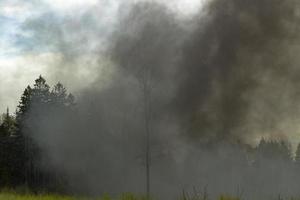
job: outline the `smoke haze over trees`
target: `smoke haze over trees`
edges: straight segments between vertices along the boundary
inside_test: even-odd
[[[152,195],[164,198],[171,198],[195,187],[202,189],[206,187],[211,196],[220,193],[236,193],[237,188],[242,188],[247,198],[283,195],[299,195],[297,186],[300,182],[299,151],[300,94],[299,39],[299,3],[295,0],[208,0],[197,13],[190,17],[182,17],[164,3],[142,1],[126,3],[121,2],[112,27],[104,31],[100,25],[103,21],[97,7],[78,14],[77,18],[57,16],[50,11],[29,19],[21,26],[24,32],[19,43],[25,52],[53,51],[51,57],[54,61],[47,71],[52,80],[67,82],[76,93],[76,98],[68,94],[61,82],[51,88],[41,76],[35,81],[34,86],[25,88],[15,115],[5,114],[0,127],[2,152],[0,170],[2,186],[15,186],[25,184],[34,189],[44,189],[89,194],[132,192],[145,193],[145,169],[148,163],[150,167],[150,190]]]

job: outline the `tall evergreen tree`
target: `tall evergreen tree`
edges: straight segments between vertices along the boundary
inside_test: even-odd
[[[49,87],[46,83],[46,80],[40,75],[39,78],[35,80],[35,83],[33,89],[29,86],[25,89],[21,98],[17,113],[18,130],[18,134],[22,137],[23,141],[24,155],[24,180],[27,185],[31,187],[37,187],[35,183],[38,182],[39,177],[40,173],[38,165],[38,162],[40,158],[40,151],[37,144],[34,141],[31,133],[35,128],[36,123],[31,123],[37,120],[31,117],[39,117],[37,112],[34,110],[44,109],[45,105],[49,100]]]
[[[50,172],[45,165],[47,161],[47,155],[43,148],[43,144],[40,143],[40,134],[43,134],[43,131],[57,131],[57,127],[53,123],[59,116],[75,105],[74,97],[70,94],[68,94],[66,88],[61,83],[57,83],[51,90],[45,79],[41,75],[35,81],[35,83],[33,87],[28,86],[25,90],[21,98],[17,113],[18,130],[18,134],[24,141],[25,162],[24,164],[25,168],[24,177],[25,182],[30,188],[37,189],[49,186],[51,177],[55,171]],[[43,123],[47,122],[47,128],[46,130]]]
[[[68,108],[66,107],[71,107],[75,105],[75,99],[73,95],[72,94],[68,94],[66,89],[59,81],[53,88],[51,92],[51,101],[54,106],[63,107]]]
[[[3,114],[3,118],[2,122],[0,126],[0,134],[1,132],[0,141],[0,185],[7,187],[12,187],[23,183],[23,171],[22,169],[24,165],[23,158],[24,158],[23,153],[24,149],[22,143],[22,139],[21,141],[19,136],[18,138],[16,134],[17,131],[16,120],[14,116],[10,115],[8,108],[7,113]]]
[[[2,120],[2,124],[0,126],[0,137],[6,137],[14,135],[16,132],[16,122],[14,117],[10,115],[9,110],[7,107],[7,113],[3,114]]]

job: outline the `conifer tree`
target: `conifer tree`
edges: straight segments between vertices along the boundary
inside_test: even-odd
[[[33,87],[28,86],[21,97],[17,112],[18,135],[22,138],[24,152],[24,182],[31,188],[35,190],[47,187],[50,183],[51,178],[55,172],[45,168],[45,164],[43,164],[48,158],[43,149],[43,145],[39,140],[41,134],[46,131],[51,132],[59,130],[59,129],[54,123],[54,121],[60,119],[60,115],[65,113],[75,105],[75,100],[72,94],[68,94],[66,88],[61,83],[57,83],[52,90],[43,77],[39,76],[35,81]],[[47,129],[45,129],[44,124],[47,121]]]

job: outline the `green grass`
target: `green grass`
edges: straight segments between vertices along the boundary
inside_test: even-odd
[[[51,194],[43,194],[39,195],[27,194],[19,194],[13,191],[2,191],[4,192],[0,192],[0,200],[146,200],[146,198],[144,197],[138,197],[134,195],[129,193],[127,194],[123,194],[116,198],[113,198],[108,195],[103,195],[102,197],[96,198],[92,198],[76,197],[59,195]],[[204,196],[185,196],[178,199],[179,200],[207,200],[209,199]],[[217,200],[239,200],[241,199],[237,198],[230,196],[225,195],[221,195]]]
[[[27,194],[19,194],[15,192],[3,191],[5,192],[0,192],[0,200],[146,200],[146,198],[144,197],[138,197],[132,194],[123,194],[116,198],[113,198],[108,195],[103,195],[102,197],[96,198],[90,198],[76,197],[59,195],[49,194],[50,195],[44,194],[39,195]],[[195,195],[187,196],[189,195],[183,195],[183,197],[176,199],[179,200],[211,200],[205,196]],[[220,195],[216,200],[241,200],[240,198],[228,195]],[[277,199],[275,200],[284,200],[281,198]],[[293,200],[292,198],[289,200]]]
[[[5,192],[1,193],[0,194],[0,200],[146,200],[146,198],[141,197],[137,197],[131,194],[124,194],[117,198],[111,198],[110,196],[106,195],[103,196],[98,198],[91,198],[73,197],[69,196],[53,195],[40,195],[24,194],[20,194]],[[228,196],[221,195],[217,200],[238,200],[240,199]],[[191,197],[187,198],[180,198],[180,200],[205,200],[205,199],[198,197]]]
[[[112,198],[108,195],[103,195],[102,197],[96,198],[88,198],[78,197],[66,196],[50,194],[32,195],[34,194],[18,194],[14,192],[4,192],[0,193],[0,200],[145,200],[145,198],[141,197],[136,197],[135,195],[131,194],[124,194],[117,198]]]
[[[1,193],[0,196],[0,200],[74,200],[77,198],[64,196],[54,195],[29,195],[31,194],[22,195],[11,193]]]

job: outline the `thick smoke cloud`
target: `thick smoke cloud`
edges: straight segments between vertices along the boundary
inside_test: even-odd
[[[297,106],[293,102],[297,97],[297,82],[291,77],[298,73],[297,65],[296,54],[286,52],[297,52],[297,46],[293,44],[297,42],[297,24],[298,20],[296,14],[298,8],[295,1],[254,1],[212,1],[207,7],[204,17],[198,20],[198,26],[184,47],[183,62],[178,77],[180,81],[177,106],[181,115],[187,116],[187,120],[196,130],[196,134],[203,134],[221,139],[235,137],[239,139],[255,139],[254,134],[267,134],[271,132],[282,131],[275,127],[290,119],[291,113],[298,111]],[[298,129],[285,131],[296,131]],[[285,112],[288,116],[283,116]]]
[[[280,166],[269,173],[263,170],[251,171],[241,163],[251,163],[251,159],[243,162],[248,148],[247,144],[255,144],[262,136],[274,138],[286,138],[294,142],[299,131],[299,85],[298,34],[299,7],[295,0],[211,0],[206,3],[201,12],[190,19],[182,18],[162,4],[145,2],[126,4],[120,7],[114,33],[108,34],[104,50],[97,34],[102,30],[93,30],[87,35],[85,26],[71,27],[67,24],[55,25],[53,36],[58,44],[62,57],[59,68],[55,67],[52,74],[66,72],[76,76],[90,64],[84,65],[84,55],[93,55],[94,67],[89,69],[95,76],[90,84],[77,92],[78,96],[77,115],[68,116],[65,112],[56,117],[58,111],[48,114],[33,136],[49,155],[54,166],[67,172],[70,184],[75,191],[97,194],[104,192],[117,193],[127,191],[143,193],[145,156],[144,99],[146,94],[151,106],[151,179],[153,195],[169,198],[195,186],[201,188],[207,186],[212,195],[219,193],[236,193],[238,187],[244,188],[248,197],[270,195],[280,191],[284,194],[296,194],[295,183],[286,166],[271,160],[268,165]],[[48,30],[49,26],[44,26],[47,21],[42,24],[30,22],[28,27],[40,27],[42,32]],[[74,35],[62,35],[78,28]],[[81,16],[78,20],[80,26],[83,19],[91,19]],[[43,34],[36,38],[42,41],[46,41]],[[91,27],[96,27],[97,21],[95,17]],[[279,174],[276,179],[272,176],[272,172]],[[263,191],[259,189],[267,183]]]

